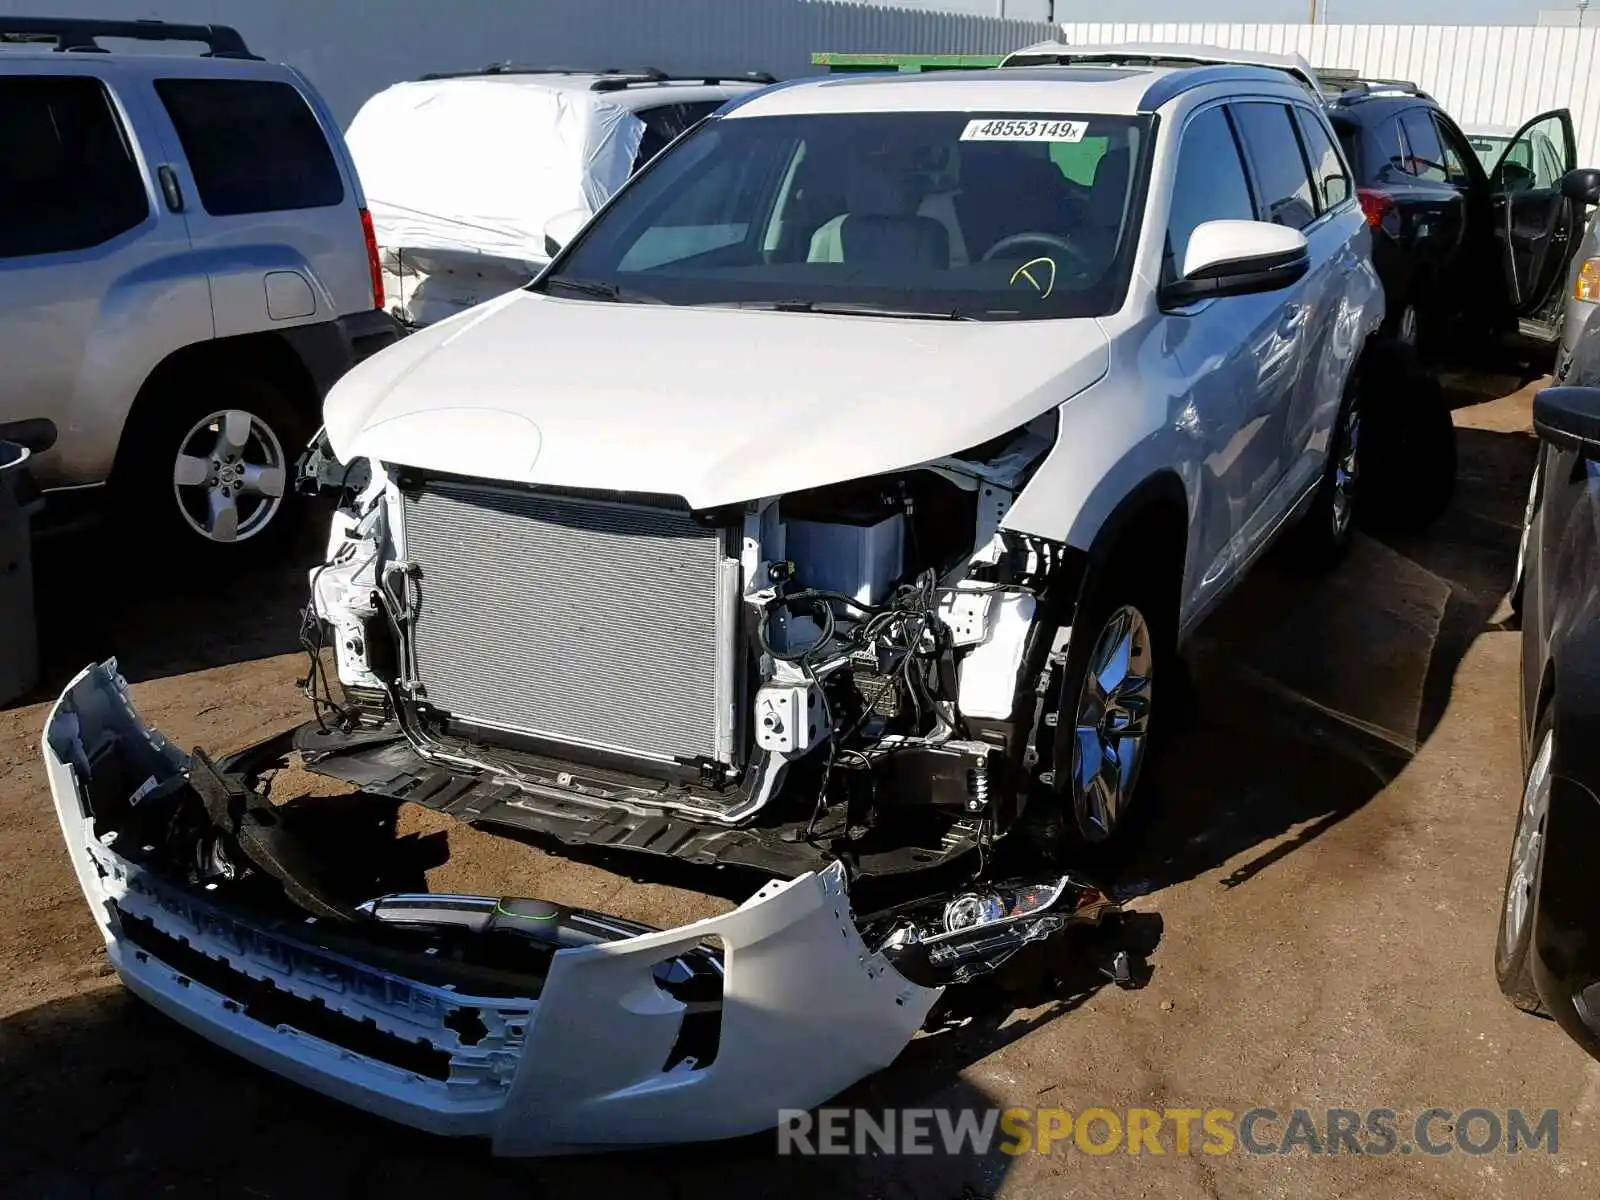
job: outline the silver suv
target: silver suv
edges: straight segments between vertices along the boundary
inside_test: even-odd
[[[195,546],[234,556],[269,545],[290,523],[292,462],[316,427],[323,393],[351,364],[398,337],[398,327],[384,312],[374,241],[360,183],[337,126],[321,97],[296,70],[255,59],[236,32],[226,27],[0,17],[0,363],[0,427],[53,430],[54,444],[31,462],[58,510],[112,491],[115,511],[144,534],[178,533]],[[98,38],[201,43],[206,54],[100,52]]]

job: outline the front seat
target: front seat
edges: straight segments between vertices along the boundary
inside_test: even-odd
[[[950,265],[950,241],[948,229],[935,218],[915,215],[909,216],[871,213],[845,213],[824,224],[813,237],[808,262],[899,264],[945,269]]]
[[[855,162],[845,179],[847,210],[824,223],[812,237],[807,261],[815,263],[886,263],[946,269],[950,266],[950,238],[946,227],[933,217],[915,215],[920,198],[913,180],[886,174]]]
[[[1051,161],[1002,143],[979,143],[963,149],[960,190],[953,199],[968,251],[975,261],[1005,237],[1022,232],[1060,232],[1067,222],[1068,204],[1061,172]]]

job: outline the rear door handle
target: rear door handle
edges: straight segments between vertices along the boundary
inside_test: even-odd
[[[158,179],[168,211],[181,214],[184,210],[184,200],[180,184],[174,169],[169,165],[163,164],[158,167]]]

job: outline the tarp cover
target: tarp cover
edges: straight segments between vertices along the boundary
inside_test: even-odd
[[[549,78],[506,76],[399,83],[373,96],[358,112],[347,134],[381,247],[387,249],[460,251],[538,263],[545,261],[544,227],[551,217],[583,206],[593,212],[628,179],[643,136],[644,123],[601,93],[562,88]]]

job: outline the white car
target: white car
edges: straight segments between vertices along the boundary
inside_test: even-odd
[[[328,400],[321,472],[346,491],[311,591],[335,653],[342,696],[319,697],[319,720],[221,764],[179,755],[136,719],[111,667],[85,671],[51,715],[44,748],[69,848],[125,981],[207,1036],[326,1092],[425,1129],[490,1136],[500,1152],[525,1154],[729,1136],[767,1127],[895,1058],[943,987],[982,975],[1018,947],[1108,906],[1071,876],[1029,885],[986,879],[920,909],[875,910],[862,880],[905,877],[964,859],[981,874],[996,838],[1030,828],[1052,848],[1091,858],[1126,829],[1182,642],[1281,534],[1324,563],[1349,542],[1357,493],[1362,355],[1384,314],[1361,208],[1319,102],[1295,76],[1267,67],[1097,64],[791,82],[730,105],[635,176],[531,286],[416,334],[349,376]],[[332,886],[324,869],[350,852],[267,803],[258,775],[293,748],[311,770],[491,829],[765,872],[770,882],[734,913],[660,934],[480,897],[356,895]],[[260,977],[274,981],[279,1037],[232,997]],[[515,931],[555,951],[546,970],[518,965]]]
[[[560,215],[579,224],[608,200],[632,172],[723,103],[774,81],[766,75],[674,77],[658,70],[581,72],[498,64],[473,72],[431,75],[387,87],[361,106],[346,137],[367,191],[392,312],[410,326],[426,325],[528,283],[549,260],[545,225]]]

